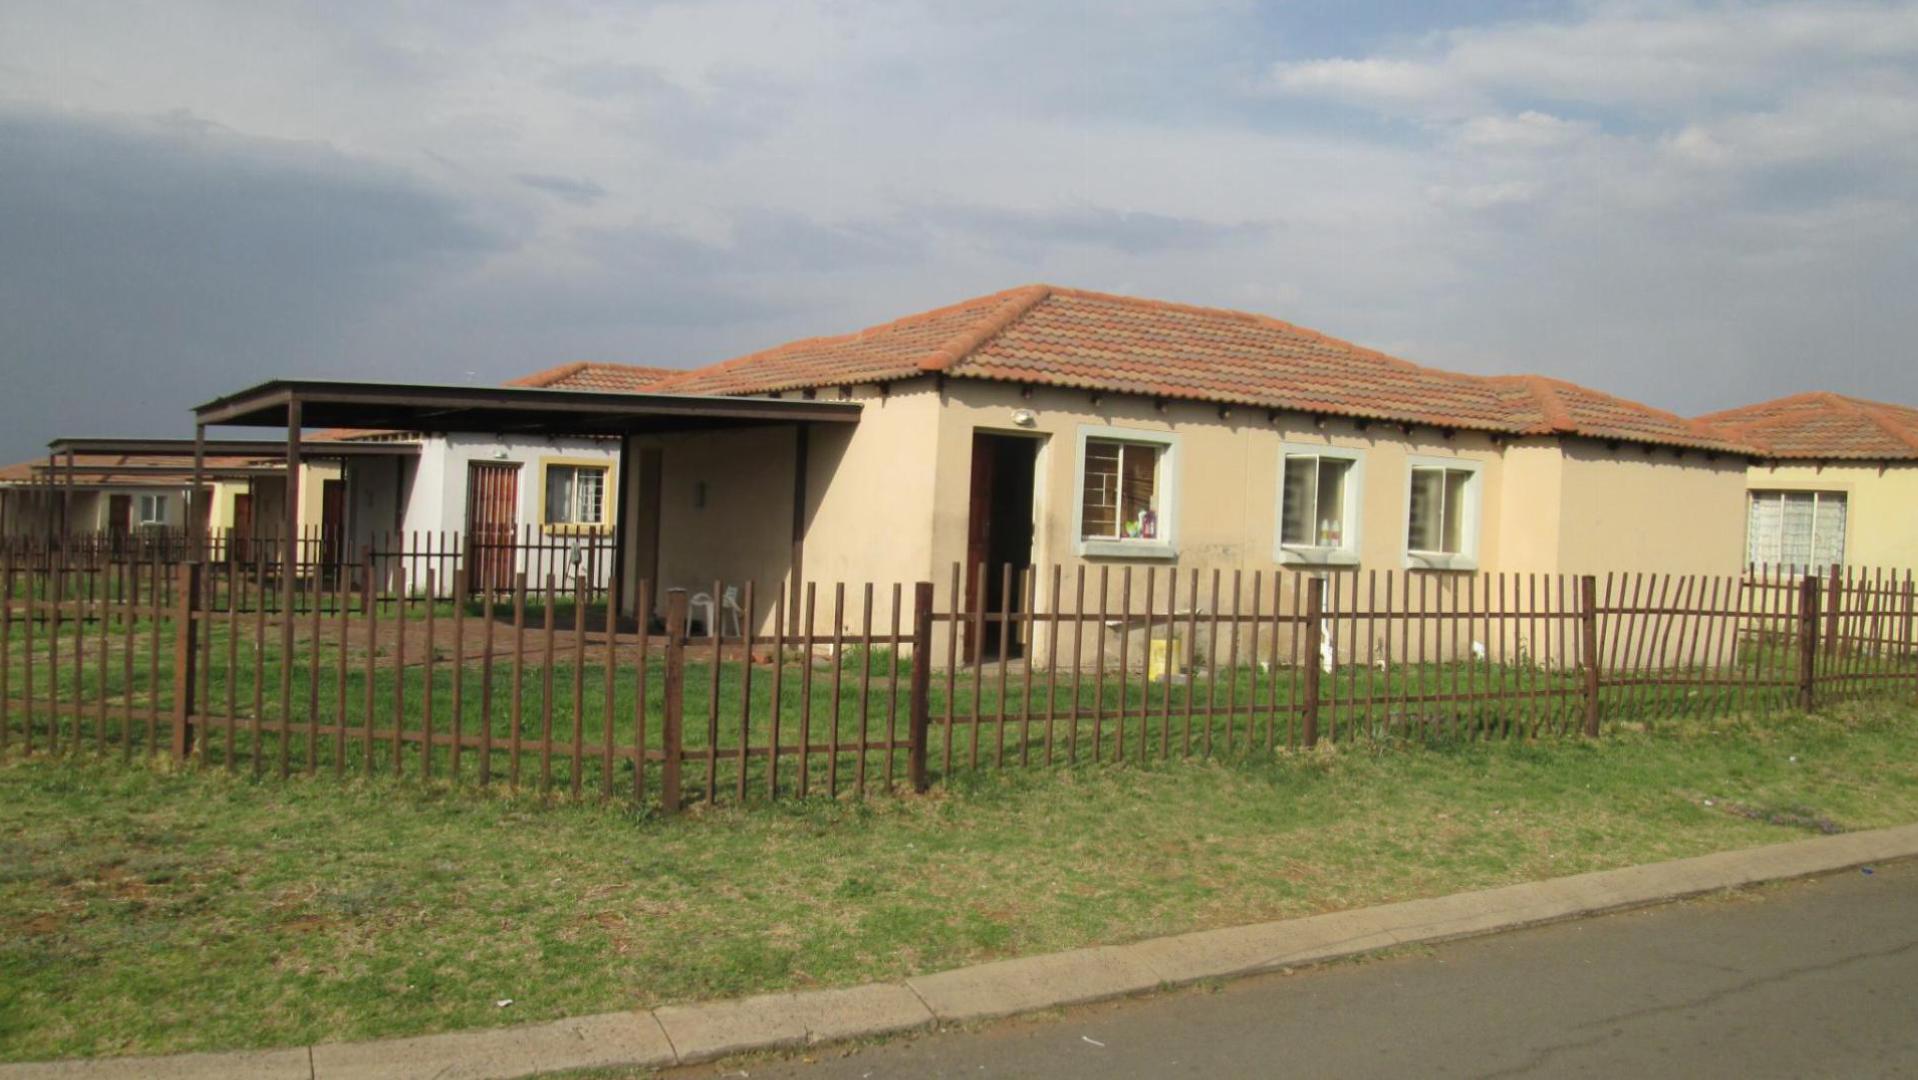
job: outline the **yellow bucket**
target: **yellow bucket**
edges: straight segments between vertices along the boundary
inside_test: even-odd
[[[1156,681],[1164,677],[1169,673],[1176,674],[1180,673],[1179,662],[1179,639],[1175,636],[1150,640],[1148,644],[1147,669],[1146,673],[1148,681]]]

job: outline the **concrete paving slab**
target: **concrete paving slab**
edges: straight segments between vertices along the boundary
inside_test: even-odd
[[[439,1080],[504,1080],[564,1069],[668,1066],[675,1062],[673,1048],[650,1011],[606,1014],[496,1030],[346,1044],[323,1044],[312,1047],[312,1080],[394,1080],[431,1076]]]
[[[666,1006],[655,1010],[655,1016],[671,1042],[679,1063],[695,1063],[749,1050],[786,1048],[805,1044],[807,1033],[805,1027],[783,1004],[789,995],[771,995],[762,997],[682,1006]]]
[[[682,1064],[706,1061],[742,1052],[895,1033],[932,1026],[935,1018],[918,996],[902,984],[870,984],[852,988],[766,995],[721,1002],[659,1008],[654,1012]]]
[[[1316,916],[1296,921],[1301,928],[1314,934],[1319,940],[1288,951],[1275,959],[1284,964],[1300,964],[1392,947],[1403,942],[1398,932],[1401,927],[1389,916],[1376,909],[1359,909]]]
[[[1114,947],[1099,947],[1004,961],[908,979],[907,984],[942,1023],[964,1023],[1012,1015],[1020,1012],[1102,1000],[1156,988],[1161,981],[1158,973],[1138,958]]]
[[[903,983],[888,983],[802,994],[794,1009],[806,1024],[809,1042],[817,1043],[869,1037],[935,1026],[936,1019],[920,997]]]
[[[1306,924],[1308,920],[1291,921],[1197,932],[1120,946],[1120,950],[1155,971],[1163,984],[1177,986],[1209,979],[1219,979],[1277,970],[1296,962],[1292,958],[1329,943],[1331,928]]]
[[[158,1057],[104,1058],[0,1065],[0,1075],[9,1080],[211,1080],[240,1077],[249,1080],[310,1080],[313,1072],[307,1047],[275,1051],[183,1054]]]

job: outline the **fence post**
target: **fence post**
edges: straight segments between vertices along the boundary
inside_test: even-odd
[[[1842,626],[1841,621],[1843,606],[1843,585],[1839,566],[1835,564],[1830,568],[1828,590],[1825,606],[1822,610],[1825,620],[1823,645],[1828,658],[1837,656],[1840,642]]]
[[[1798,674],[1799,706],[1802,711],[1811,712],[1815,703],[1815,673],[1818,655],[1819,615],[1821,584],[1818,576],[1808,574],[1801,580],[1799,604],[1799,641]]]
[[[1914,601],[1918,599],[1918,591],[1915,591],[1911,571],[1907,569],[1907,576],[1905,581],[1902,629],[1899,639],[1900,648],[1899,655],[1906,657],[1911,656],[1914,648]]]
[[[908,774],[914,792],[925,793],[929,787],[927,767],[930,706],[929,701],[932,655],[931,635],[932,631],[933,583],[917,582],[914,591],[914,600],[909,717],[909,741]]]
[[[1305,663],[1303,697],[1302,740],[1305,748],[1313,748],[1317,745],[1321,689],[1323,635],[1324,579],[1316,575],[1306,578],[1305,617]]]
[[[173,757],[178,761],[187,761],[192,752],[194,735],[192,724],[198,680],[198,648],[199,626],[195,614],[199,607],[202,568],[200,563],[189,561],[178,567],[178,591],[175,608],[173,715],[171,747]]]
[[[375,585],[374,581],[375,567],[373,548],[371,544],[362,545],[360,603],[360,615],[365,618],[371,610],[374,602]]]
[[[1584,735],[1595,739],[1600,733],[1600,659],[1597,579],[1595,575],[1583,575],[1580,579],[1581,657],[1584,685]]]
[[[661,797],[664,814],[677,814],[682,806],[681,784],[683,728],[683,692],[688,595],[684,589],[673,589],[668,592],[665,634],[667,638],[662,692],[663,696]]]

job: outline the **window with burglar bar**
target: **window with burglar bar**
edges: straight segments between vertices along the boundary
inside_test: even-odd
[[[1158,540],[1161,536],[1159,520],[1160,466],[1164,448],[1156,444],[1102,439],[1087,439],[1084,447],[1081,530],[1082,540]]]
[[[1818,572],[1843,563],[1848,512],[1848,496],[1840,491],[1751,491],[1748,512],[1748,561],[1755,564],[1786,566]]]
[[[547,525],[599,526],[605,524],[605,492],[607,468],[581,465],[551,464],[546,467],[545,482],[545,517]]]

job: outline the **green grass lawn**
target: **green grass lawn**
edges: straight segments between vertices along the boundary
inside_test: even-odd
[[[930,798],[812,799],[702,811],[672,823],[613,804],[538,801],[385,780],[256,780],[243,772],[39,757],[0,764],[0,1060],[210,1049],[424,1033],[786,988],[843,985],[998,958],[1325,911],[1918,819],[1918,709],[1854,706],[1819,715],[1714,721],[1679,716],[1649,732],[1625,726],[1598,743],[1573,739],[1332,746],[1315,753],[1098,768],[961,772]]]

